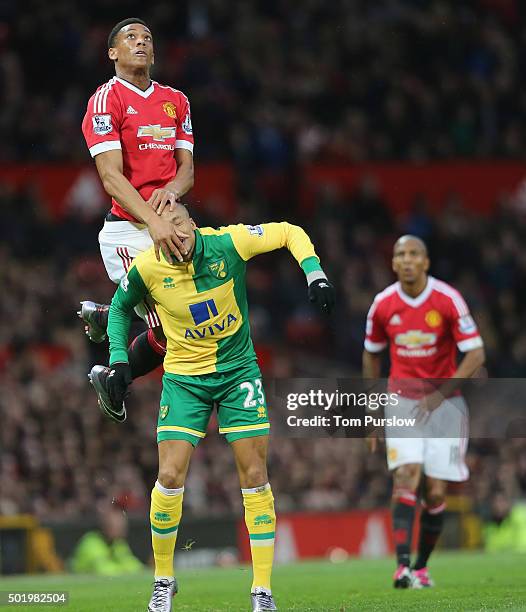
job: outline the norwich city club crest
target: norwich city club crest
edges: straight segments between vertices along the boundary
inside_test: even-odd
[[[161,420],[164,420],[168,414],[169,410],[169,406],[168,405],[164,405],[160,407],[159,416]]]
[[[228,273],[226,262],[223,259],[216,262],[212,263],[208,265],[209,270],[213,276],[219,279],[225,279]]]

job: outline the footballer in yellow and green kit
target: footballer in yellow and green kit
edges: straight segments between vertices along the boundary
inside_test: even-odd
[[[212,410],[217,405],[219,430],[231,442],[237,439],[268,434],[270,426],[262,380],[250,333],[245,275],[247,262],[254,256],[284,247],[289,250],[305,273],[309,287],[309,298],[328,310],[332,307],[333,295],[309,237],[300,227],[284,222],[250,226],[233,225],[217,229],[207,228],[195,229],[195,243],[191,261],[171,264],[162,256],[158,262],[153,248],[138,255],[116,292],[111,304],[108,325],[110,344],[110,366],[128,361],[127,347],[130,322],[134,307],[148,294],[153,298],[167,339],[167,345],[157,430],[157,440],[186,440],[195,446],[205,435]]]

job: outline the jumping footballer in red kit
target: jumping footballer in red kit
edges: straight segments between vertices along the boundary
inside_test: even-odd
[[[404,417],[416,416],[416,427],[385,428],[388,469],[393,471],[392,520],[398,567],[394,575],[394,587],[399,588],[420,588],[434,586],[427,568],[428,560],[442,531],[447,481],[466,481],[469,475],[465,460],[468,439],[467,408],[459,390],[461,379],[472,377],[485,361],[483,342],[465,301],[457,290],[427,273],[430,265],[426,244],[416,236],[403,236],[395,243],[392,264],[398,281],[377,295],[368,313],[363,358],[363,378],[375,379],[380,377],[382,351],[389,346],[391,367],[389,375],[389,390],[397,394],[398,405],[390,412],[386,408],[386,416],[393,414]],[[411,542],[418,488],[422,483],[423,505],[420,520],[420,536],[416,561],[411,568],[410,562]],[[447,437],[430,437],[429,432],[447,432]],[[457,366],[457,349],[465,354]],[[377,442],[372,438],[371,446],[374,451]]]
[[[113,27],[108,39],[108,56],[115,64],[115,76],[98,88],[89,101],[82,125],[83,134],[105,190],[112,199],[112,205],[99,236],[100,250],[109,278],[117,284],[124,278],[135,256],[154,245],[158,260],[161,252],[170,260],[171,256],[180,261],[186,253],[185,236],[160,215],[165,205],[173,206],[193,185],[193,150],[194,142],[188,97],[179,90],[158,83],[150,79],[150,69],[154,62],[153,36],[145,22],[137,18],[128,18]],[[154,304],[149,298],[136,307],[136,312],[145,322],[149,329],[135,338],[130,348],[131,378],[143,375],[161,365],[165,352],[165,339]],[[90,374],[90,379],[97,393],[101,409],[114,420],[123,421],[126,415],[124,407],[112,403],[110,368],[95,365]],[[102,342],[106,337],[108,306],[84,301],[78,314],[85,324],[87,335],[95,342]]]

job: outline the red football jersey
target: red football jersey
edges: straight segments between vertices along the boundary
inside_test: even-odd
[[[177,167],[174,152],[176,148],[183,148],[193,152],[194,139],[188,98],[180,91],[153,81],[147,90],[143,91],[123,79],[115,77],[99,88],[90,99],[82,125],[82,130],[92,157],[112,149],[121,149],[123,157],[123,174],[144,199],[148,200],[154,189],[162,187],[175,178]],[[126,220],[137,221],[113,199],[111,212]]]
[[[364,344],[366,350],[373,353],[382,351],[389,344],[390,348],[391,368],[390,373],[391,389],[393,381],[401,379],[446,379],[453,375],[457,367],[457,347],[462,353],[484,346],[477,327],[461,294],[448,284],[429,276],[425,290],[417,297],[413,298],[404,293],[399,282],[393,284],[377,295],[367,315],[366,336]],[[415,395],[404,391],[404,395]]]

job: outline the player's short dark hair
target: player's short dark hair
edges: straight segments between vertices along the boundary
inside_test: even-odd
[[[165,207],[163,213],[164,217],[171,221],[178,217],[178,211],[184,210],[189,218],[192,218],[190,211],[185,203],[181,202],[177,202],[177,206],[176,204],[175,209],[172,213],[169,206]]]
[[[397,245],[402,241],[412,240],[417,242],[420,246],[424,254],[428,257],[428,250],[427,245],[423,239],[418,236],[410,234],[406,234],[399,237],[395,243],[393,248],[396,249]]]
[[[131,24],[138,23],[143,25],[148,28],[149,28],[145,21],[139,18],[135,18],[131,17],[133,18],[128,18],[121,21],[114,26],[109,35],[108,40],[108,49],[115,46],[115,40],[117,35],[123,27]]]

